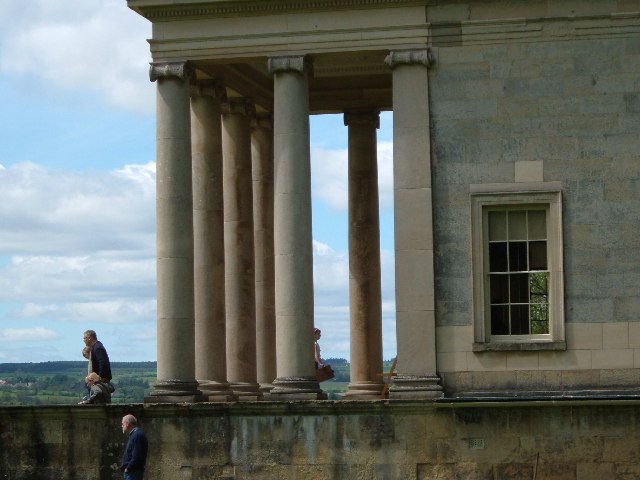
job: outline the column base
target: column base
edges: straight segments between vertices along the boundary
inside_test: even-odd
[[[381,395],[384,385],[379,382],[362,381],[364,382],[351,382],[348,386],[348,390],[341,396],[346,400],[378,400],[382,399]]]
[[[444,392],[440,384],[441,378],[436,375],[403,375],[399,374],[393,380],[394,384],[391,388],[389,394],[389,399],[435,399],[444,397]]]
[[[152,396],[178,396],[199,395],[202,393],[198,387],[198,382],[194,380],[165,380],[157,381],[154,386],[154,390],[149,394]]]
[[[277,377],[273,383],[273,387],[269,393],[269,398],[275,401],[286,400],[325,400],[329,397],[320,389],[318,381],[315,377]]]
[[[274,387],[272,383],[261,383],[259,389],[260,392],[264,395],[268,394]]]
[[[174,404],[179,403],[197,403],[208,402],[212,401],[207,396],[199,394],[201,395],[153,395],[145,396],[143,400],[143,404],[149,404],[172,403]]]
[[[230,385],[230,389],[232,394],[237,401],[257,401],[262,399],[262,394],[260,391],[260,384],[253,382],[231,382]]]
[[[198,383],[194,380],[163,380],[156,383],[153,390],[150,395],[144,398],[144,403],[192,403],[205,401],[206,398],[198,388]]]
[[[206,402],[228,402],[235,401],[236,398],[231,390],[228,382],[204,381],[199,381],[199,388],[206,400]]]

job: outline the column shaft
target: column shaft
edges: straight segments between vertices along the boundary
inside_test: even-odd
[[[153,65],[150,73],[152,81],[157,80],[157,155],[156,178],[157,244],[157,308],[158,352],[157,383],[149,401],[193,401],[199,393],[195,379],[194,350],[194,295],[191,148],[188,70],[184,63]]]
[[[269,68],[274,78],[274,240],[277,366],[277,376],[270,394],[288,398],[321,398],[322,394],[315,376],[313,358],[313,273],[312,250],[310,157],[308,80],[306,65],[303,57],[277,57],[269,59]]]
[[[391,52],[386,61],[393,68],[394,156],[394,195],[396,290],[396,323],[398,360],[397,375],[390,393],[390,398],[430,398],[443,396],[436,368],[435,306],[430,141],[429,112],[428,67],[431,62],[428,50]]]
[[[244,399],[257,399],[259,395],[259,386],[257,382],[256,361],[255,287],[254,258],[253,221],[250,123],[245,99],[231,99],[223,105],[222,126],[224,198],[225,291],[227,367],[227,377],[234,394]]]
[[[348,127],[349,268],[350,276],[350,349],[351,379],[346,397],[350,399],[361,398],[379,399],[383,386],[379,375],[382,371],[382,328],[381,305],[380,252],[376,129],[379,124],[379,112],[346,113],[343,120]]]
[[[274,388],[272,383],[276,377],[275,318],[274,242],[273,233],[273,132],[271,118],[258,117],[253,120],[251,140],[252,152],[254,233],[255,261],[256,331],[257,368],[257,379],[264,393]]]
[[[195,372],[200,388],[210,401],[229,400],[229,388],[226,379],[225,315],[224,298],[224,251],[221,117],[220,98],[224,99],[224,87],[210,82],[201,82],[193,89],[191,97],[191,113],[194,228],[195,349]]]

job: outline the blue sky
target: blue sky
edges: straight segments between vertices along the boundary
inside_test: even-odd
[[[125,0],[66,0],[60,3],[49,0],[1,0],[0,5],[0,255],[0,363],[81,360],[82,331],[93,328],[108,349],[112,361],[156,360],[155,301],[155,84],[148,81],[150,23],[127,8]],[[346,161],[347,131],[340,115],[311,117],[315,302],[316,325],[323,329],[322,350],[324,357],[349,357]],[[382,249],[384,358],[395,357],[395,323],[393,281],[392,172],[391,161],[392,117],[383,113],[378,135]]]

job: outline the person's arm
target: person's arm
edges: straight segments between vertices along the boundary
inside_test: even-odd
[[[315,361],[318,365],[319,368],[322,368],[324,366],[321,360],[320,355],[319,346],[317,342],[315,343],[314,344],[314,349]]]
[[[96,402],[98,396],[101,392],[100,388],[96,385],[92,385],[90,389],[90,394],[89,398],[83,402],[87,404],[92,404]]]

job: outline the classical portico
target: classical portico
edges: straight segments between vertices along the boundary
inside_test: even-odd
[[[158,218],[158,384],[149,401],[259,399],[285,400],[326,398],[315,378],[311,345],[314,320],[309,114],[342,113],[349,138],[349,227],[351,379],[346,399],[380,399],[382,363],[382,340],[376,138],[379,111],[394,111],[394,172],[398,378],[390,398],[433,398],[443,395],[436,369],[432,206],[430,165],[428,68],[433,64],[424,23],[414,23],[422,2],[339,1],[330,9],[321,2],[194,1],[183,5],[167,0],[128,0],[129,6],[153,22],[151,77],[158,87]]]

